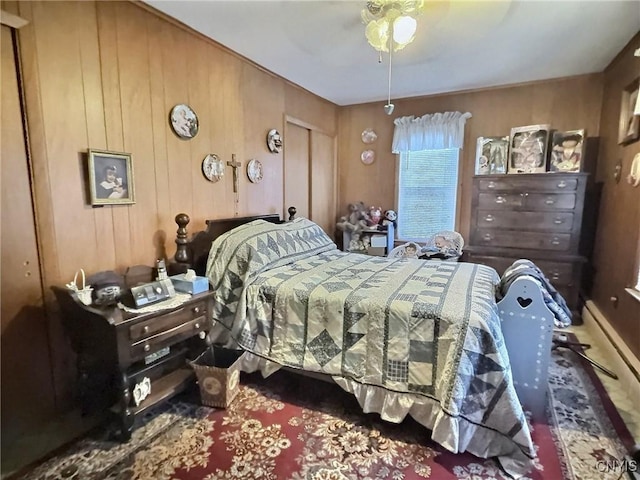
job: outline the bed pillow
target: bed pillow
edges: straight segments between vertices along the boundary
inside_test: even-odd
[[[234,289],[244,284],[256,275],[270,269],[291,263],[299,259],[305,258],[338,248],[319,225],[303,217],[281,224],[273,224],[260,219],[240,226],[220,236],[213,242],[207,263],[206,274],[215,289],[223,287]]]

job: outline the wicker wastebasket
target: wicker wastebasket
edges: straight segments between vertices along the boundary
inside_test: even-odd
[[[237,352],[215,347],[210,347],[194,360],[188,363],[194,369],[198,382],[202,405],[225,408],[229,406],[239,391],[240,366],[242,355],[239,356]]]

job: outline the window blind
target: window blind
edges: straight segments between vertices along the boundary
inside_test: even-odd
[[[404,240],[424,241],[431,235],[442,230],[455,230],[456,205],[457,197],[459,149],[453,149],[428,150],[401,153],[398,180],[398,238]]]

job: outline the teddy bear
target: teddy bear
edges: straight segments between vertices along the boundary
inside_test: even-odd
[[[389,209],[384,212],[384,215],[381,224],[383,229],[388,229],[388,227],[391,223],[393,225],[394,229],[397,229],[397,213],[393,210]]]
[[[336,226],[336,228],[341,231],[357,232],[368,227],[368,217],[363,202],[358,203],[350,203],[348,207],[349,211],[348,216],[341,216]]]

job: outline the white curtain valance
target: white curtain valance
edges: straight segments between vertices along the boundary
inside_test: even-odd
[[[421,117],[407,116],[394,119],[395,126],[392,147],[392,153],[400,153],[433,149],[462,148],[464,135],[464,127],[467,119],[472,117],[471,113],[451,112],[425,114]]]

